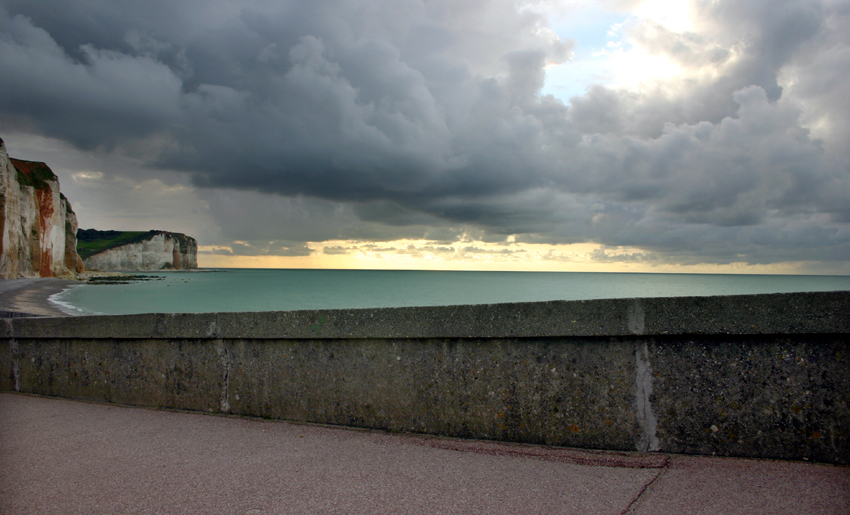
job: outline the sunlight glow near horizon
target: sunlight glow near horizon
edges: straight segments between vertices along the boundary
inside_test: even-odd
[[[388,242],[376,251],[355,248],[360,242],[334,241],[308,244],[315,252],[308,256],[245,256],[213,254],[222,247],[199,246],[199,267],[204,268],[250,268],[403,270],[466,271],[579,272],[656,273],[723,274],[762,274],[793,275],[819,272],[801,268],[804,263],[752,264],[739,262],[724,264],[661,264],[650,261],[616,261],[617,257],[640,256],[641,250],[634,248],[612,249],[593,244],[551,245],[547,244],[500,246],[478,242],[455,245],[455,251],[450,253],[435,253],[427,250],[434,242],[420,241]],[[340,246],[352,248],[347,255],[324,254],[323,250]],[[604,253],[611,258],[611,262],[599,261],[600,253]],[[513,254],[500,254],[499,250],[513,250]],[[477,251],[463,251],[463,247],[473,247]]]

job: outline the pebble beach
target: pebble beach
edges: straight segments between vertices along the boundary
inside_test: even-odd
[[[84,284],[80,281],[51,278],[21,278],[17,279],[6,279],[0,280],[0,311],[6,311],[43,316],[69,316],[49,301],[49,297],[62,291],[71,286]]]

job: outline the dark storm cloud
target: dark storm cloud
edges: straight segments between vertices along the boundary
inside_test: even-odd
[[[723,72],[664,89],[625,92],[598,86],[568,103],[539,95],[547,65],[570,59],[572,42],[557,39],[541,16],[507,1],[415,1],[222,2],[210,1],[148,2],[79,0],[48,2],[0,0],[0,129],[24,128],[86,148],[143,155],[150,166],[188,172],[225,234],[244,242],[233,253],[304,255],[309,247],[267,242],[428,238],[449,245],[476,231],[479,240],[548,243],[595,242],[613,246],[633,245],[696,262],[843,260],[850,252],[848,151],[840,138],[850,135],[850,104],[842,90],[850,73],[849,11],[841,3],[787,0],[697,2],[705,33],[677,33],[647,22],[626,27],[631,41],[692,71],[712,66]],[[810,123],[826,128],[817,140],[804,127]],[[246,193],[251,191],[281,195],[276,198]],[[594,257],[614,261],[614,253]]]
[[[351,249],[346,247],[338,246],[327,246],[322,249],[323,254],[332,255],[348,255]]]
[[[273,241],[271,242],[234,242],[230,244],[232,255],[241,256],[307,256],[313,253],[313,249],[304,244],[297,242],[289,242]]]

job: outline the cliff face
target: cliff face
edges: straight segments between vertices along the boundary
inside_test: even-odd
[[[55,277],[72,278],[76,274],[84,271],[83,263],[76,251],[77,220],[69,202],[60,192],[58,179],[44,163],[25,161],[9,158],[4,143],[0,138],[0,247],[0,278],[29,277]]]
[[[84,261],[86,268],[105,271],[114,270],[124,270],[151,271],[173,269],[178,270],[197,269],[197,243],[195,239],[184,234],[161,231],[150,231],[134,238],[130,242],[102,250],[88,256]],[[116,235],[126,234],[116,231],[98,231],[89,230],[80,232],[80,238],[90,238],[93,234]]]

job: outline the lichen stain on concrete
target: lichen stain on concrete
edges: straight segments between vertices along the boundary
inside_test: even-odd
[[[321,335],[321,331],[322,327],[327,321],[327,317],[325,316],[319,316],[315,324],[310,326],[310,329],[318,335]]]
[[[642,452],[651,451],[657,451],[661,449],[660,443],[656,435],[657,421],[651,407],[650,398],[652,391],[652,377],[648,354],[648,347],[646,341],[639,343],[635,352],[636,360],[636,417],[641,430],[641,435],[637,443],[637,450]]]
[[[220,334],[220,328],[218,324],[218,321],[214,319],[214,320],[210,322],[206,335],[206,337],[211,338],[218,338]]]

